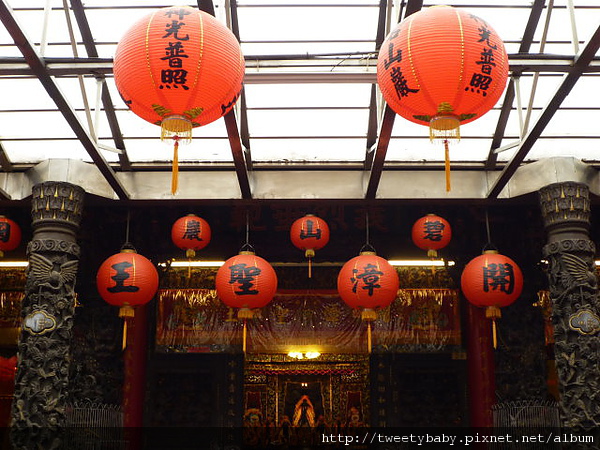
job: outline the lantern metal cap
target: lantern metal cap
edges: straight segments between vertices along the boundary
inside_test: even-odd
[[[134,246],[129,242],[125,242],[121,248],[120,253],[137,253],[137,252]]]
[[[239,255],[255,255],[255,252],[253,251],[243,250],[239,252]]]
[[[369,256],[372,255],[376,255],[376,252],[374,251],[362,251],[359,253],[361,256],[365,255]]]
[[[488,249],[484,250],[482,254],[499,254],[498,250],[494,249]]]

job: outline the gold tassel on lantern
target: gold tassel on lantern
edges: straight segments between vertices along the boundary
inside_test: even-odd
[[[371,353],[372,351],[372,331],[371,322],[377,319],[377,312],[371,309],[364,309],[361,313],[361,319],[367,322],[367,340],[368,352]]]
[[[501,311],[499,307],[493,306],[487,306],[485,314],[487,318],[492,320],[492,330],[493,346],[495,350],[497,347],[497,333],[496,320],[501,318]]]
[[[247,345],[247,320],[252,318],[254,314],[252,310],[248,308],[241,308],[238,312],[238,318],[243,321],[242,347],[243,353],[246,353]]]
[[[119,308],[119,317],[124,318],[123,327],[122,350],[125,350],[127,343],[127,337],[128,321],[134,317],[134,309],[129,305],[125,305]]]
[[[450,170],[449,141],[451,139],[460,140],[460,118],[454,114],[452,106],[446,102],[442,102],[438,107],[437,114],[430,119],[430,138],[433,142],[434,139],[443,139],[445,154],[444,152],[446,187],[446,191],[451,191]]]
[[[192,141],[192,123],[189,118],[183,115],[171,115],[164,118],[161,123],[161,140],[173,139],[174,143],[172,170],[172,184],[171,188],[172,194],[176,194],[178,187],[178,151],[180,143],[186,144]]]
[[[312,259],[315,255],[315,251],[312,249],[307,249],[305,252],[305,257],[308,258],[308,278],[312,278]]]

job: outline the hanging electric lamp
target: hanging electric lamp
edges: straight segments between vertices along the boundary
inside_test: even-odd
[[[247,331],[247,320],[252,318],[254,314],[253,310],[266,306],[273,298],[277,289],[278,280],[274,269],[266,260],[256,255],[254,249],[249,243],[249,216],[246,212],[245,243],[238,254],[228,259],[218,270],[215,278],[216,292],[223,303],[231,308],[238,308],[238,318],[243,321],[242,349],[246,353]]]
[[[338,274],[337,285],[338,292],[342,300],[351,308],[361,310],[361,319],[367,322],[367,328],[368,348],[370,353],[372,348],[371,329],[371,322],[377,319],[377,309],[384,308],[390,305],[397,296],[397,292],[399,288],[399,279],[395,268],[385,259],[377,255],[373,249],[366,251],[362,250],[359,255],[346,262]]]
[[[137,253],[131,244],[125,244],[119,253],[113,255],[104,261],[97,272],[96,281],[98,291],[103,300],[112,305],[119,306],[119,317],[124,318],[123,341],[123,349],[126,345],[127,333],[127,321],[134,317],[134,307],[148,303],[153,298],[158,288],[158,273],[153,263],[145,257]]]
[[[238,318],[243,321],[243,352],[246,352],[247,330],[246,321],[254,316],[253,310],[267,305],[273,298],[277,289],[277,276],[272,266],[264,259],[256,255],[252,249],[247,249],[228,259],[218,270],[215,280],[217,294],[223,303],[232,308],[238,308]]]
[[[11,251],[17,248],[20,244],[22,235],[21,230],[18,224],[12,220],[0,214],[0,257],[3,257],[5,251]]]
[[[174,142],[172,193],[177,192],[178,180],[178,148],[180,143],[189,143],[192,138],[192,129],[213,122],[231,110],[241,92],[245,66],[239,43],[232,32],[224,25],[211,15],[187,6],[175,6],[160,9],[142,18],[126,31],[117,47],[114,59],[114,78],[119,93],[131,111],[148,122],[161,126],[161,139]]]
[[[449,139],[460,139],[460,125],[476,120],[495,106],[506,86],[509,66],[507,54],[503,42],[490,24],[475,15],[460,9],[445,5],[430,7],[410,15],[396,26],[384,41],[378,54],[377,78],[383,97],[392,110],[406,119],[429,127],[431,140],[438,138],[443,140],[445,151],[446,191],[450,190],[450,174]]]
[[[361,319],[367,323],[367,346],[370,354],[372,348],[372,322],[377,319],[377,310],[389,306],[397,296],[399,285],[399,278],[396,269],[385,259],[376,255],[375,249],[369,243],[369,216],[367,212],[365,219],[366,242],[361,249],[358,256],[354,257],[344,264],[338,275],[337,282],[338,293],[343,301],[350,307],[361,311]]]
[[[330,233],[328,225],[323,219],[311,214],[308,214],[303,217],[295,220],[290,229],[290,237],[293,244],[298,248],[305,251],[305,257],[308,258],[308,275],[310,279],[312,273],[311,268],[312,259],[315,255],[315,251],[324,247],[329,241]]]
[[[452,234],[450,224],[443,218],[434,214],[427,214],[416,221],[413,225],[411,234],[413,242],[417,247],[427,251],[428,258],[437,258],[438,255],[437,250],[441,249],[447,246],[451,239]]]
[[[172,226],[171,237],[174,244],[181,249],[186,250],[186,257],[190,259],[195,257],[196,252],[204,248],[209,244],[211,237],[211,230],[207,221],[200,217],[194,214],[189,214],[176,220]]]
[[[501,318],[501,308],[510,305],[520,296],[523,286],[523,275],[517,264],[510,258],[501,254],[496,250],[484,250],[483,254],[470,261],[465,267],[461,276],[461,289],[466,299],[473,305],[486,308],[486,317],[492,320],[493,346],[497,348],[497,341],[496,320]]]

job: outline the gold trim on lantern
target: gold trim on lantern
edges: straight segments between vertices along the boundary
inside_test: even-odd
[[[366,308],[368,309],[363,309],[361,313],[361,319],[365,321],[373,321],[377,319],[377,313],[375,310]]]
[[[119,312],[119,317],[124,318],[133,318],[134,316],[134,310],[132,306],[128,305],[125,305],[120,307]]]
[[[171,139],[177,137],[178,142],[185,144],[191,142],[192,138],[192,130],[193,126],[191,121],[188,117],[184,115],[173,114],[163,118],[161,122],[161,140]]]
[[[488,306],[485,311],[485,314],[486,318],[494,320],[498,319],[502,317],[501,309],[499,307],[495,306]]]
[[[247,319],[252,319],[254,315],[254,313],[251,309],[247,308],[241,308],[238,312],[238,319],[244,320]]]

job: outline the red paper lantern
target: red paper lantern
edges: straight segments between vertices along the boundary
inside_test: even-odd
[[[309,278],[311,275],[311,260],[315,255],[315,251],[324,247],[329,241],[330,233],[328,225],[323,219],[311,214],[310,214],[296,220],[292,225],[290,229],[290,237],[293,244],[298,248],[305,251],[305,255],[309,260]]]
[[[427,251],[428,258],[437,258],[437,250],[446,247],[450,241],[452,234],[450,224],[443,218],[434,214],[428,214],[419,219],[413,224],[412,231],[412,239],[415,245],[420,248]]]
[[[207,246],[211,238],[211,230],[209,224],[203,219],[193,214],[189,214],[176,220],[172,227],[171,233],[171,237],[174,244],[181,249],[186,250],[186,257],[191,258],[195,257],[195,252],[200,250]]]
[[[517,264],[510,258],[500,254],[495,250],[487,250],[481,255],[470,261],[465,267],[461,276],[461,288],[464,296],[473,305],[486,308],[486,317],[493,320],[494,348],[496,345],[496,331],[495,320],[501,317],[501,308],[511,304],[520,296],[523,286],[523,275]]]
[[[18,224],[12,220],[4,216],[0,216],[0,257],[4,257],[4,251],[11,251],[17,248],[20,244],[22,235],[21,230]]]
[[[118,91],[125,102],[134,113],[148,122],[162,126],[162,139],[173,138],[175,143],[173,170],[173,193],[177,187],[177,151],[179,142],[190,142],[192,135],[192,128],[208,124],[225,115],[234,105],[241,91],[245,68],[245,64],[238,41],[230,30],[211,15],[188,6],[175,6],[160,9],[142,18],[127,31],[117,46],[114,62],[114,76]]]
[[[252,309],[264,307],[271,301],[277,289],[277,277],[273,268],[267,261],[251,252],[243,251],[229,259],[218,269],[215,281],[218,296],[227,306],[240,309],[237,317],[248,318],[252,317]]]
[[[398,275],[394,267],[390,265],[388,261],[378,256],[372,251],[364,251],[344,264],[338,275],[337,284],[339,295],[346,304],[352,308],[361,310],[361,318],[367,322],[367,329],[368,349],[370,354],[372,348],[371,331],[371,322],[377,318],[376,309],[383,308],[389,306],[397,296],[397,292],[399,288],[399,280]]]
[[[390,265],[388,261],[378,256],[373,252],[361,252],[359,256],[353,258],[344,264],[338,275],[337,284],[339,295],[346,304],[352,308],[363,310],[363,319],[376,319],[375,310],[389,306],[396,297],[399,286],[399,280],[398,275],[394,267]]]
[[[120,307],[120,317],[129,317],[133,315],[133,306],[146,304],[153,298],[158,288],[158,273],[152,262],[132,249],[127,248],[105,260],[100,267],[97,274],[97,288],[100,295],[107,303]]]
[[[448,6],[434,6],[414,13],[398,24],[385,40],[379,52],[377,68],[377,79],[384,98],[391,109],[404,118],[413,122],[429,126],[431,140],[437,137],[444,138],[447,174],[449,169],[448,138],[460,138],[459,126],[481,117],[497,103],[506,85],[509,65],[504,44],[492,27],[484,20],[468,12]],[[451,189],[447,176],[447,190]]]

